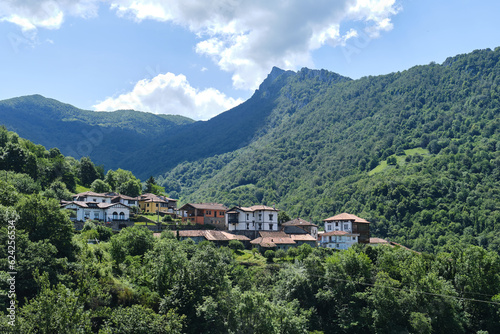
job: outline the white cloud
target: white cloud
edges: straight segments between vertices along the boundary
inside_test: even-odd
[[[326,44],[334,46],[344,45],[348,39],[358,36],[358,32],[351,25],[362,23],[364,27],[363,35],[373,38],[379,37],[380,33],[392,29],[391,17],[398,13],[400,9],[395,0],[320,0],[313,3],[300,0],[277,1],[261,0],[217,0],[197,1],[175,0],[112,0],[112,6],[119,15],[131,17],[138,21],[148,19],[171,22],[188,27],[202,39],[196,46],[196,51],[211,58],[222,70],[232,73],[233,85],[238,88],[253,89],[257,87],[274,65],[288,69],[295,69],[305,66],[314,66],[311,56],[312,51]]]
[[[10,0],[10,1],[0,1],[0,21],[6,21],[18,25],[24,31],[30,31],[38,29],[36,28],[55,29],[60,28],[64,20],[66,14],[82,17],[89,17],[97,15],[97,12],[99,0]]]
[[[191,86],[184,75],[176,75],[172,73],[160,74],[149,80],[145,79],[138,82],[131,92],[119,96],[115,98],[111,97],[93,106],[96,111],[111,111],[121,109],[132,109],[160,114],[174,114],[186,116],[198,120],[206,120],[243,102],[242,100],[229,97],[215,89],[211,88],[203,90],[199,90]]]

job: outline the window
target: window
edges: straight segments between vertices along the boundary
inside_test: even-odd
[[[117,212],[113,212],[112,216],[113,218],[113,220],[117,220],[118,218],[118,213]]]
[[[247,230],[249,230],[249,223],[245,224],[247,225]]]
[[[90,211],[84,211],[84,217],[86,218],[90,218]]]
[[[262,220],[262,214],[259,214],[259,220]]]
[[[246,217],[246,219],[249,220],[249,214],[247,212]]]
[[[269,224],[269,229],[272,230],[273,228],[273,224]]]
[[[273,221],[273,214],[269,214],[269,220],[272,221]]]
[[[353,237],[352,236],[352,240],[355,240],[357,238]]]
[[[92,200],[95,202],[97,202],[97,200],[95,199]]]
[[[260,222],[258,227],[260,227],[257,229],[261,230],[262,229],[262,225]]]
[[[338,224],[340,223],[336,222],[335,221],[335,226],[338,227]]]
[[[329,224],[327,227],[327,231],[328,229],[330,231],[332,228],[331,224],[330,226]]]
[[[94,219],[97,220],[99,219],[99,212],[94,212]]]
[[[147,203],[147,207],[151,206],[149,205],[151,204]]]
[[[105,203],[105,199],[102,199],[102,203]]]
[[[158,203],[156,203],[155,206],[158,207]]]
[[[349,224],[347,223],[345,224],[344,225],[344,230],[348,230],[349,228]]]
[[[209,215],[211,215],[211,211],[209,210],[207,210],[206,214]]]
[[[125,220],[125,216],[124,212],[120,212],[119,217],[120,215],[120,220]]]

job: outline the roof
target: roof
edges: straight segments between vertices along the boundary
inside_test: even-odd
[[[178,210],[186,210],[188,205],[196,209],[205,210],[216,210],[225,211],[228,209],[223,204],[215,203],[186,203]]]
[[[312,236],[308,234],[295,234],[290,235],[290,238],[295,241],[317,241],[317,239]]]
[[[105,193],[98,193],[91,191],[87,191],[85,192],[79,193],[72,196],[73,197],[85,197],[89,196],[98,197],[112,197],[112,196],[104,194]]]
[[[317,225],[300,218],[297,218],[290,221],[286,222],[281,225],[285,226],[317,226]]]
[[[270,237],[274,238],[285,237],[289,237],[289,235],[282,231],[259,231],[259,235],[262,237]]]
[[[331,217],[324,220],[325,222],[334,221],[352,221],[358,223],[369,223],[369,222],[362,218],[356,216],[352,214],[346,213],[342,213]]]
[[[172,201],[177,201],[176,199],[172,199],[164,196],[159,196],[151,193],[148,193],[141,195],[139,199],[140,201],[149,202],[162,202],[166,203]]]
[[[212,241],[227,241],[232,240],[249,241],[250,239],[243,235],[235,235],[224,231],[206,230],[179,230],[179,237],[203,237],[207,240]]]
[[[121,194],[119,194],[115,195],[112,199],[114,200],[118,198],[120,198],[126,200],[138,200],[140,199],[140,195],[139,197],[133,197]]]
[[[100,209],[106,209],[113,206],[117,205],[121,205],[126,207],[130,209],[130,207],[124,204],[118,202],[116,203],[107,203],[91,202],[77,201],[73,201],[71,202],[67,202],[63,204],[62,203],[62,207],[66,207],[67,205],[74,204],[80,207],[85,208],[94,208],[96,207]]]
[[[372,244],[390,244],[389,241],[386,240],[381,238],[372,237],[369,239],[369,243]]]
[[[320,236],[354,236],[359,236],[359,234],[347,233],[349,232],[343,231],[334,231],[330,232],[326,232],[321,234]]]
[[[279,211],[279,210],[272,207],[267,206],[263,205],[253,205],[255,206],[245,207],[237,206],[233,207],[230,209],[231,211],[236,210],[240,210],[246,212],[265,211]]]
[[[255,239],[251,241],[251,244],[257,244],[261,246],[262,247],[276,247],[276,245],[280,244],[289,245],[293,245],[297,243],[291,238],[287,236],[288,237],[260,237]]]

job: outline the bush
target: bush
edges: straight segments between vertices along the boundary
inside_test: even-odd
[[[235,251],[240,250],[244,250],[244,245],[241,241],[237,240],[230,240],[228,246],[231,249]]]
[[[275,256],[275,252],[272,250],[266,250],[264,254],[264,256],[267,260],[267,261],[271,263],[271,261],[272,263]]]

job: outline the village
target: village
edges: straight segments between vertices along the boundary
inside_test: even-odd
[[[279,222],[279,209],[264,205],[256,205],[248,207],[236,206],[230,208],[218,203],[187,203],[177,209],[177,200],[163,196],[147,193],[137,197],[132,197],[116,193],[99,193],[87,191],[72,196],[73,201],[61,201],[61,209],[70,210],[70,219],[74,222],[75,230],[81,230],[85,222],[91,220],[105,225],[116,231],[135,225],[137,221],[134,217],[139,213],[156,215],[158,221],[146,220],[143,226],[153,231],[157,237],[165,227],[160,218],[175,222],[173,230],[180,240],[191,239],[195,242],[209,241],[221,246],[227,246],[231,240],[239,240],[247,249],[256,248],[261,252],[268,250],[284,250],[306,244],[312,247],[321,247],[339,250],[345,250],[357,243],[376,245],[382,244],[395,245],[391,242],[370,236],[370,222],[353,214],[341,213],[324,219],[324,231],[320,231],[318,225],[298,217],[287,221]]]

